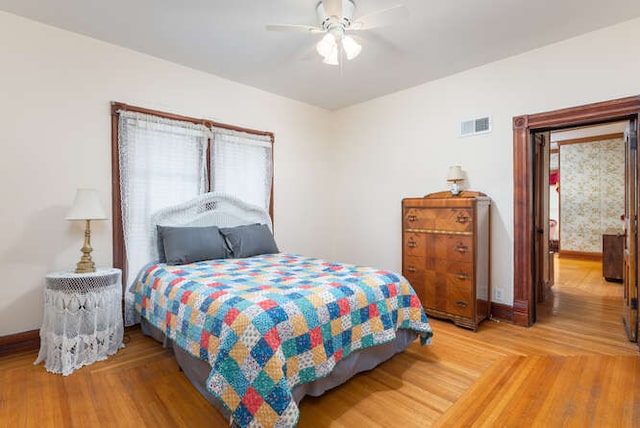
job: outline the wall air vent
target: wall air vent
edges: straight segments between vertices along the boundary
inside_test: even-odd
[[[485,116],[481,117],[462,121],[460,125],[460,136],[468,136],[482,134],[486,133],[491,132],[491,116]]]

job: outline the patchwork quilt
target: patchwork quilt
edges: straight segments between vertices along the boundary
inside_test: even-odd
[[[418,298],[406,279],[392,272],[287,254],[273,254],[241,259],[212,260],[179,266],[160,264],[149,265],[141,273],[136,283],[136,307],[140,314],[165,333],[168,337],[194,356],[209,362],[212,367],[207,383],[208,388],[232,414],[234,420],[242,427],[291,427],[297,425],[299,410],[290,392],[293,386],[327,376],[338,362],[354,351],[391,341],[399,328],[415,330],[420,335],[422,344],[429,343],[432,332]]]

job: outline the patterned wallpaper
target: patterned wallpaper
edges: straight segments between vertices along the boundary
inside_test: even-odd
[[[560,146],[560,250],[586,252],[602,252],[602,233],[609,228],[620,229],[624,226],[619,217],[624,213],[624,145],[623,138],[592,142],[564,145]]]

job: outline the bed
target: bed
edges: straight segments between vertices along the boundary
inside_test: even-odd
[[[430,343],[432,332],[419,300],[408,282],[400,275],[393,272],[273,251],[241,258],[242,252],[254,243],[254,234],[239,241],[232,235],[247,225],[267,225],[270,236],[271,222],[267,212],[229,196],[211,193],[203,195],[187,203],[164,209],[152,216],[149,237],[159,243],[156,225],[197,228],[216,226],[225,238],[226,257],[194,261],[187,258],[185,264],[152,262],[143,269],[130,289],[129,302],[140,316],[143,331],[173,349],[178,363],[195,387],[236,427],[291,427],[296,425],[299,417],[298,403],[306,395],[319,396],[327,390],[343,383],[358,372],[369,370],[401,351],[418,338],[422,344]],[[157,260],[163,248],[154,244],[150,260]]]

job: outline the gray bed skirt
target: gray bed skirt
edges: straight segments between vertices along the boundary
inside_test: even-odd
[[[396,332],[396,339],[387,343],[363,349],[352,353],[344,359],[338,362],[330,375],[324,378],[295,386],[292,390],[293,398],[297,404],[307,395],[318,397],[328,390],[342,384],[358,373],[372,369],[408,347],[419,336],[417,332],[411,330],[401,329]],[[206,383],[212,367],[206,362],[194,357],[167,338],[162,331],[150,324],[144,317],[141,321],[142,332],[147,335],[162,343],[164,347],[172,349],[176,359],[179,365],[189,380],[204,397],[223,415],[226,420],[230,420],[230,412],[224,407],[220,401],[207,390]]]

